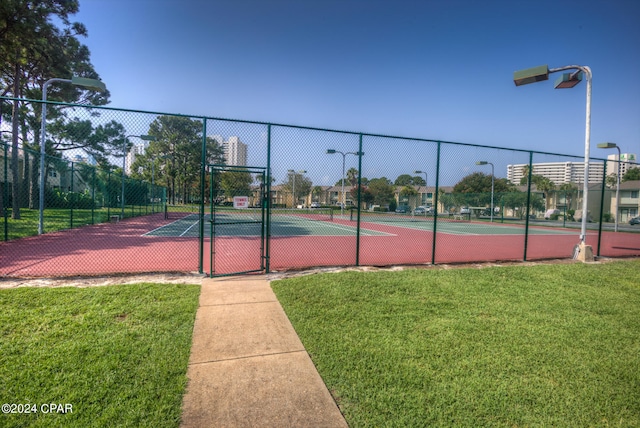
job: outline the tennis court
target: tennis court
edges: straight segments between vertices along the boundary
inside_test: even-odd
[[[348,222],[338,222],[331,209],[304,210],[288,209],[271,209],[270,235],[275,237],[308,236],[356,236],[356,225]],[[261,237],[263,221],[261,209],[239,209],[237,210],[225,210],[204,216],[204,236],[208,237],[213,234],[217,237]],[[200,229],[199,214],[191,214],[146,233],[145,236],[156,236],[199,237]],[[377,236],[390,235],[385,232],[366,229],[361,229],[360,236]],[[215,226],[214,231],[211,226]]]
[[[230,213],[216,213],[217,223],[213,243],[211,238],[211,218],[208,214],[203,225],[204,241],[199,238],[199,215],[193,212],[170,213],[169,220],[160,213],[128,219],[117,223],[104,223],[0,244],[0,274],[8,276],[46,276],[149,272],[192,272],[198,270],[199,254],[203,256],[202,272],[227,274],[261,268],[261,260],[268,258],[270,271],[327,266],[361,266],[420,265],[498,261],[514,261],[572,257],[572,251],[578,240],[578,230],[530,225],[528,235],[524,225],[481,221],[462,221],[438,217],[434,234],[432,218],[389,218],[361,215],[359,237],[357,231],[358,222],[336,210],[328,217],[320,212],[311,214],[300,210],[295,214],[274,210],[271,220],[271,235],[267,241],[261,235],[261,217],[237,217]],[[602,251],[610,256],[624,256],[638,251],[638,233],[603,232]],[[595,248],[598,244],[597,230],[588,230],[587,243]]]
[[[519,250],[525,247],[525,225],[440,217],[436,220],[434,233],[434,217],[415,217],[384,213],[361,212],[359,239],[358,234],[358,217],[346,212],[342,215],[339,210],[309,209],[271,209],[268,238],[266,220],[261,209],[226,209],[204,215],[204,223],[201,227],[199,214],[187,213],[143,234],[145,238],[186,238],[197,239],[202,228],[205,244],[205,262],[212,274],[219,275],[264,270],[268,258],[270,270],[305,268],[314,266],[414,264],[484,261],[487,257],[497,260],[519,259],[524,256]],[[529,245],[532,250],[546,256],[554,254],[548,247],[562,250],[557,257],[569,257],[576,239],[574,230],[543,227],[529,227]],[[434,242],[438,239],[438,250],[434,257]]]
[[[400,227],[426,231],[431,231],[435,230],[439,233],[458,235],[523,235],[525,227],[524,222],[503,221],[499,219],[492,222],[485,220],[471,220],[467,217],[443,215],[436,219],[432,216],[408,215],[383,212],[361,212],[360,221],[365,224],[373,225],[377,224],[395,227]],[[535,226],[529,225],[529,234],[538,235],[571,235],[576,233],[572,230],[541,226]],[[357,221],[357,213],[353,212],[348,216],[351,222]]]
[[[357,213],[334,214],[332,210],[316,210],[272,209],[270,235],[276,237],[311,236],[356,236],[357,226]],[[263,220],[261,210],[257,209],[239,209],[204,215],[204,236],[209,237],[213,234],[218,237],[251,236],[261,236]],[[434,218],[386,213],[362,212],[360,217],[361,225],[360,236],[397,236],[391,228],[399,228],[430,232],[434,231]],[[438,217],[435,227],[438,233],[457,235],[524,235],[524,224],[478,221],[452,218],[446,217]],[[190,214],[144,234],[146,236],[181,237],[198,237],[200,232],[199,214]],[[573,235],[576,231],[565,229],[529,226],[529,235]]]

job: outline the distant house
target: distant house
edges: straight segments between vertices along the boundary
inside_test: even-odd
[[[626,222],[631,218],[638,216],[640,212],[640,180],[632,180],[632,181],[621,182],[619,193],[620,203],[618,211],[619,215],[619,222]],[[612,212],[616,212],[615,188],[611,193],[612,197],[611,202]]]

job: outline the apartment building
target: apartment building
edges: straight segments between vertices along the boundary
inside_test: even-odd
[[[538,163],[532,164],[532,174],[544,177],[549,179],[556,185],[567,183],[572,183],[576,184],[583,183],[584,179],[584,162],[550,162],[548,163]],[[528,164],[507,165],[507,179],[518,186],[528,169]],[[604,163],[600,162],[589,162],[589,183],[603,183]]]
[[[135,161],[137,156],[144,155],[146,148],[146,144],[134,144],[131,148],[127,154],[125,161],[125,171],[127,175],[132,174],[131,167]]]
[[[227,165],[246,166],[247,164],[247,145],[240,141],[239,137],[235,136],[231,136],[228,140],[223,142],[222,145],[224,150],[225,158],[225,162]]]
[[[620,170],[620,176],[622,177],[630,168],[639,167],[637,162],[638,158],[635,154],[624,153],[620,155],[620,160],[619,164]],[[617,174],[618,162],[618,154],[612,154],[607,157],[608,160],[606,166],[607,175],[613,174]]]

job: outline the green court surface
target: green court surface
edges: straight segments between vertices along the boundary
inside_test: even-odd
[[[524,225],[498,223],[461,221],[445,219],[438,219],[437,224],[437,232],[442,233],[462,235],[524,235],[525,231]],[[382,219],[372,219],[369,218],[360,220],[363,223],[372,223],[395,227],[409,228],[414,230],[433,231],[435,223],[431,220],[409,221],[404,222],[400,221],[386,221]],[[568,235],[575,234],[574,230],[529,226],[529,235]]]
[[[357,222],[347,215],[343,216],[316,212],[310,214],[306,211],[289,211],[281,210],[273,213],[271,219],[271,236],[355,236]],[[376,215],[366,215],[361,218],[361,236],[394,236],[393,228],[408,229],[429,232],[433,231],[434,225],[432,217],[418,218],[410,216]],[[493,236],[516,235],[524,235],[525,231],[524,225],[509,223],[491,222],[474,222],[444,218],[438,218],[436,232],[457,235],[489,235]],[[215,215],[215,236],[260,236],[262,220],[260,213],[255,211],[224,211]],[[147,233],[145,236],[198,237],[200,228],[197,214],[191,214]],[[529,235],[568,235],[575,234],[574,230],[529,226]],[[204,226],[204,237],[211,236],[211,216],[206,214]],[[385,230],[375,230],[377,226]]]
[[[496,218],[494,222],[469,220],[467,216],[439,216],[437,220],[436,228],[437,232],[458,235],[525,235],[525,223],[515,223],[511,221],[505,223]],[[427,231],[434,231],[434,216],[426,216],[388,212],[376,212],[362,211],[360,218],[362,224],[373,224]],[[568,235],[575,234],[575,230],[561,229],[553,227],[536,226],[529,224],[529,234],[538,235]],[[353,211],[349,215],[349,220],[355,223],[357,216],[357,212]]]
[[[271,236],[356,236],[356,225],[341,224],[332,221],[332,217],[313,217],[303,214],[288,214],[278,213],[271,216]],[[216,215],[215,220],[215,236],[261,236],[262,217],[248,212],[240,214],[229,214],[225,213]],[[193,214],[146,233],[145,236],[199,237],[199,222],[197,214]],[[391,234],[375,230],[361,229],[360,236],[383,236]],[[211,234],[211,215],[205,215],[204,236],[208,238]]]

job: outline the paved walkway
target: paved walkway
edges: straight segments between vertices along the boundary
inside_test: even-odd
[[[191,353],[187,375],[189,382],[183,402],[182,427],[348,427],[343,417],[315,368],[264,276],[244,276],[203,280],[199,306],[196,316]]]

